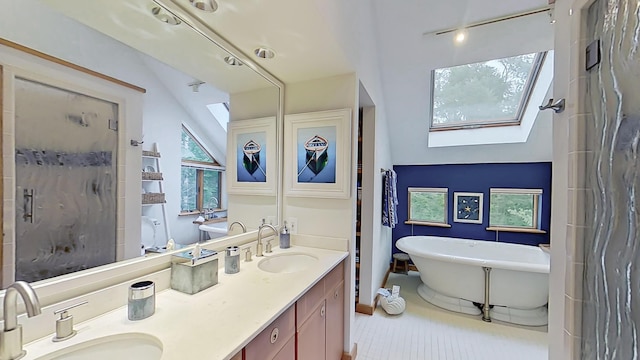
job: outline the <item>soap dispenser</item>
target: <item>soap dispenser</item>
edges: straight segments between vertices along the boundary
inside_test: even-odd
[[[284,222],[284,226],[282,227],[279,239],[279,247],[282,249],[286,249],[290,247],[290,233],[285,220]]]

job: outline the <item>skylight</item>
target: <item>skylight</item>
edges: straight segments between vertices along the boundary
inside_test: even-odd
[[[226,132],[227,130],[227,125],[229,121],[229,110],[228,103],[223,102],[221,103],[211,104],[207,105],[208,109],[220,124]]]
[[[481,127],[487,125],[518,125],[539,71],[545,53],[533,53],[451,67],[437,69],[433,71],[431,130],[451,130],[465,128]]]

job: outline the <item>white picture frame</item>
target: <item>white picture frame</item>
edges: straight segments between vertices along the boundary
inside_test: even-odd
[[[483,223],[483,193],[461,192],[454,192],[453,211],[453,218],[454,222],[464,223],[481,224]]]
[[[285,160],[284,185],[285,195],[295,197],[324,198],[339,198],[346,199],[350,197],[351,137],[351,108],[327,111],[286,115],[285,119],[284,140]]]
[[[227,126],[227,149],[229,162],[226,170],[227,178],[227,190],[228,194],[275,196],[277,185],[276,134],[276,117],[266,117],[264,118],[230,121]]]

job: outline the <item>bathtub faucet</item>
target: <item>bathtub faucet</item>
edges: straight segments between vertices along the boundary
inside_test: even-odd
[[[233,221],[229,226],[229,231],[231,231],[234,226],[234,225],[238,225],[242,228],[242,232],[245,233],[246,233],[246,226],[240,221]]]

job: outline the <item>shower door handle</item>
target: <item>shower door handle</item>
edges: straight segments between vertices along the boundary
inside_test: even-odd
[[[27,222],[33,223],[34,215],[33,211],[34,209],[34,203],[35,199],[34,194],[34,189],[29,189],[31,190],[24,189],[23,194],[23,206],[24,210],[23,219],[26,223]]]

